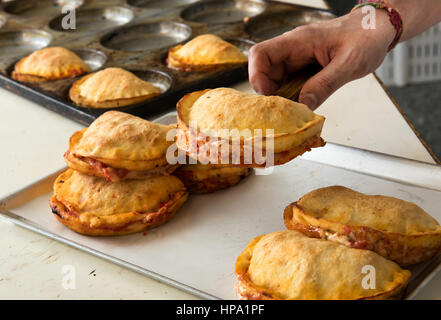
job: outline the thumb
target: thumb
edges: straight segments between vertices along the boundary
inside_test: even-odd
[[[345,66],[344,61],[342,61],[336,57],[326,66],[319,72],[309,79],[304,85],[299,95],[299,102],[307,105],[311,110],[315,110],[319,106],[333,93],[339,88],[349,81],[350,81],[350,72],[345,70]]]

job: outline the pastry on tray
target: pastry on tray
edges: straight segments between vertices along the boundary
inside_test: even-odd
[[[139,78],[133,73],[120,68],[107,68],[97,72],[89,74],[74,82],[69,92],[69,98],[79,106],[94,108],[113,108],[127,106],[145,101],[161,94],[161,90],[151,83],[143,80]]]
[[[179,45],[170,49],[168,54],[167,63],[169,67],[183,71],[190,72],[197,72],[215,70],[220,68],[236,66],[247,63],[247,58],[237,47],[213,34],[204,34],[196,37],[184,45]]]
[[[219,167],[199,163],[195,164],[187,164],[182,166],[173,173],[175,175],[184,183],[190,193],[196,194],[209,193],[228,188],[238,184],[243,179],[247,177],[251,173],[252,169],[250,168],[228,167]]]
[[[384,258],[372,251],[355,249],[330,241],[308,237],[298,231],[286,230],[268,234],[258,237],[251,241],[237,259],[235,272],[238,280],[236,284],[236,293],[241,299],[258,300],[346,300],[391,299],[401,298],[405,291],[411,275],[409,271],[401,269],[397,264]]]
[[[169,174],[180,165],[174,164],[169,164],[166,157],[168,149],[175,141],[167,141],[167,133],[177,125],[164,125],[151,122],[129,114],[116,111],[108,111],[95,120],[89,127],[73,134],[69,142],[69,148],[64,157],[69,167],[87,174],[105,178],[109,181],[115,182],[125,179],[143,179],[151,176]]]
[[[202,162],[227,166],[254,167],[261,167],[283,164],[313,148],[323,146],[325,143],[321,137],[321,132],[325,118],[311,111],[307,106],[279,96],[265,96],[241,92],[231,88],[218,88],[194,92],[184,96],[177,104],[178,119],[177,146],[189,156]],[[231,151],[225,153],[222,148]]]
[[[353,248],[365,249],[374,251],[380,255],[404,266],[418,263],[429,259],[441,251],[441,227],[437,221],[416,204],[395,198],[379,195],[366,195],[341,186],[332,186],[315,190],[305,195],[299,200],[287,206],[284,213],[285,224],[288,229],[297,230],[311,237],[321,238],[340,243]]]
[[[74,77],[84,74],[90,71],[89,67],[85,63],[84,61],[73,52],[63,47],[50,47],[38,50],[23,58],[16,63],[14,70],[12,73],[12,78],[21,82],[42,82],[62,79]]]
[[[126,180],[113,183],[100,178],[84,174],[80,172],[69,169],[58,176],[54,184],[54,193],[50,200],[50,206],[57,219],[71,229],[82,234],[97,236],[123,235],[141,231],[155,227],[170,220],[187,199],[188,195],[182,182],[174,176],[161,176],[153,177],[142,180]]]

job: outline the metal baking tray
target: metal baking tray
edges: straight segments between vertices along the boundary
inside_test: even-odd
[[[326,20],[335,17],[332,13],[323,10],[296,5],[256,0],[16,0],[1,4],[0,14],[0,85],[16,93],[83,124],[88,125],[101,114],[110,109],[96,109],[79,107],[68,99],[68,90],[77,78],[34,84],[19,83],[10,77],[16,62],[23,57],[36,50],[48,46],[63,46],[73,50],[86,61],[93,71],[112,66],[122,67],[133,72],[143,79],[150,81],[162,90],[162,94],[143,103],[117,109],[143,117],[158,114],[169,108],[173,108],[178,100],[186,93],[197,90],[228,85],[247,78],[247,65],[215,71],[196,73],[181,72],[168,68],[165,62],[169,48],[204,33],[213,33],[236,45],[246,54],[253,44],[300,25]],[[70,4],[76,7],[76,30],[65,30],[61,27],[64,16],[61,12],[63,4]]]
[[[58,222],[52,215],[48,202],[52,189],[52,184],[59,171],[42,179],[0,201],[0,214],[23,227],[138,272],[206,299],[235,299],[234,288],[234,264],[237,257],[251,239],[262,234],[285,229],[283,222],[283,210],[285,206],[311,190],[330,185],[343,185],[365,193],[390,195],[416,203],[441,222],[439,199],[441,199],[441,166],[424,163],[329,143],[325,147],[316,149],[282,166],[275,167],[270,175],[252,175],[234,187],[211,194],[191,196],[188,201],[171,221],[153,230],[128,236],[97,238],[77,234]],[[406,294],[407,300],[412,298],[441,270],[441,254],[429,261],[410,268],[413,275]],[[170,113],[156,120],[162,123],[176,123],[176,113]]]

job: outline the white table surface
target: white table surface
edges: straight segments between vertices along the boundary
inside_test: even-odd
[[[54,298],[67,299],[194,299],[194,296],[103,260],[21,228],[0,218],[0,299],[50,299]],[[0,159],[0,198],[1,198],[64,166],[62,155],[67,148],[68,139],[72,133],[83,127],[78,124],[8,91],[0,88],[0,145],[2,152]],[[335,93],[317,112],[327,117],[323,133],[324,138],[329,141],[433,163],[433,159],[372,74],[345,86]],[[419,299],[441,299],[441,275],[437,275],[419,295]],[[71,290],[62,289],[62,268],[66,265],[74,266],[76,273],[76,289]],[[322,0],[288,0],[292,2],[320,7],[324,7]],[[234,87],[246,91],[251,90],[248,83],[242,83]]]

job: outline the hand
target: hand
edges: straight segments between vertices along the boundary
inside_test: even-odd
[[[313,110],[321,104],[335,91],[349,81],[360,78],[374,71],[382,62],[387,54],[387,50],[394,38],[396,32],[384,10],[376,10],[376,29],[362,29],[363,14],[359,9],[342,17],[321,23],[298,27],[275,38],[261,42],[252,47],[249,53],[249,76],[251,84],[258,93],[266,95],[274,94],[288,74],[298,71],[312,63],[317,62],[324,68],[306,82],[299,95],[299,102],[306,104]]]

